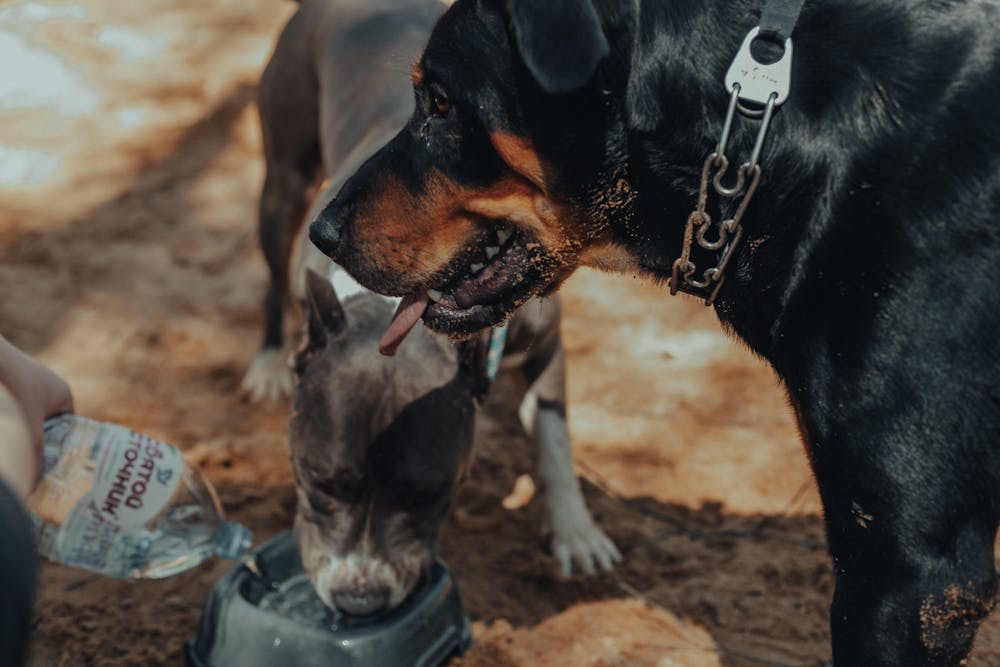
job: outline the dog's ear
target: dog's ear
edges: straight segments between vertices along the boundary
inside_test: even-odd
[[[307,269],[306,276],[306,285],[308,316],[308,339],[307,348],[312,349],[322,347],[329,337],[339,334],[346,327],[346,315],[340,303],[333,286],[326,278],[311,269]]]
[[[508,7],[517,47],[526,65],[543,90],[554,95],[566,94],[580,88],[590,80],[600,62],[609,52],[609,46],[592,0],[509,0]]]

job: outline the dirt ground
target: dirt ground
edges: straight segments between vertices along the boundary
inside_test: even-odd
[[[287,404],[256,405],[239,398],[239,381],[258,344],[265,269],[255,243],[255,210],[263,172],[254,98],[254,83],[292,4],[276,0],[17,1],[0,6],[0,332],[53,366],[73,384],[79,413],[123,423],[179,446],[213,479],[229,514],[252,528],[259,542],[288,527],[295,507],[285,437]],[[540,502],[509,512],[500,505],[519,475],[533,472],[535,453],[520,429],[502,377],[480,419],[478,461],[456,504],[489,527],[475,532],[447,522],[440,544],[474,623],[475,645],[460,663],[463,667],[577,666],[722,667],[822,665],[829,657],[827,615],[832,586],[817,497],[782,390],[770,370],[722,333],[712,313],[693,300],[669,297],[664,290],[633,279],[580,272],[565,287],[571,426],[588,503],[626,558],[614,574],[560,580],[539,525]],[[31,665],[178,665],[208,591],[231,565],[216,561],[164,582],[114,582],[51,564],[42,569]],[[971,665],[1000,665],[1000,621],[995,614],[980,633]]]

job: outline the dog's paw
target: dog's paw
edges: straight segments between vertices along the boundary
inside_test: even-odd
[[[586,574],[594,574],[597,570],[608,571],[613,570],[615,563],[622,561],[622,556],[617,547],[594,522],[585,509],[582,514],[569,520],[562,518],[553,521],[552,551],[558,560],[562,576],[567,577],[571,575],[575,565]]]
[[[268,400],[277,400],[291,394],[293,383],[293,375],[287,361],[287,355],[283,350],[265,349],[259,352],[252,362],[243,379],[241,386],[241,391],[255,401]]]

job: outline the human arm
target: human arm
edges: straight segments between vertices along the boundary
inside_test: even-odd
[[[39,476],[44,419],[73,410],[73,399],[68,384],[45,365],[24,353],[0,336],[0,477],[22,501],[34,486]]]

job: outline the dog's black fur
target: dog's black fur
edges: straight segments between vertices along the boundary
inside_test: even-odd
[[[775,117],[763,155],[763,181],[744,219],[745,235],[715,306],[722,323],[777,369],[795,409],[823,501],[836,582],[831,621],[835,665],[958,665],[969,651],[976,628],[992,607],[996,585],[993,549],[1000,507],[1000,359],[996,339],[1000,317],[1000,243],[994,214],[1000,209],[1000,6],[996,2],[891,0],[808,0],[796,29],[791,98]],[[417,108],[408,126],[355,175],[312,227],[312,239],[371,289],[398,294],[457,284],[462,256],[476,247],[481,228],[514,218],[521,232],[530,269],[485,301],[456,314],[432,305],[423,317],[427,326],[463,335],[504,318],[525,298],[552,290],[581,263],[618,267],[665,280],[679,252],[685,218],[694,205],[702,162],[719,138],[727,100],[722,78],[744,35],[757,23],[763,3],[756,0],[549,0],[459,0],[438,23],[415,73]],[[428,227],[406,240],[422,262],[394,263],[396,237],[376,239],[387,199],[404,195],[410,203],[440,196],[443,187],[472,221],[450,222],[456,241],[416,215],[409,224]],[[502,182],[531,190],[518,209],[467,204]],[[744,120],[734,130],[729,154],[748,155],[758,124]],[[519,152],[494,138],[520,137]],[[563,16],[572,17],[573,30],[561,31]],[[390,178],[406,189],[382,187]]]

